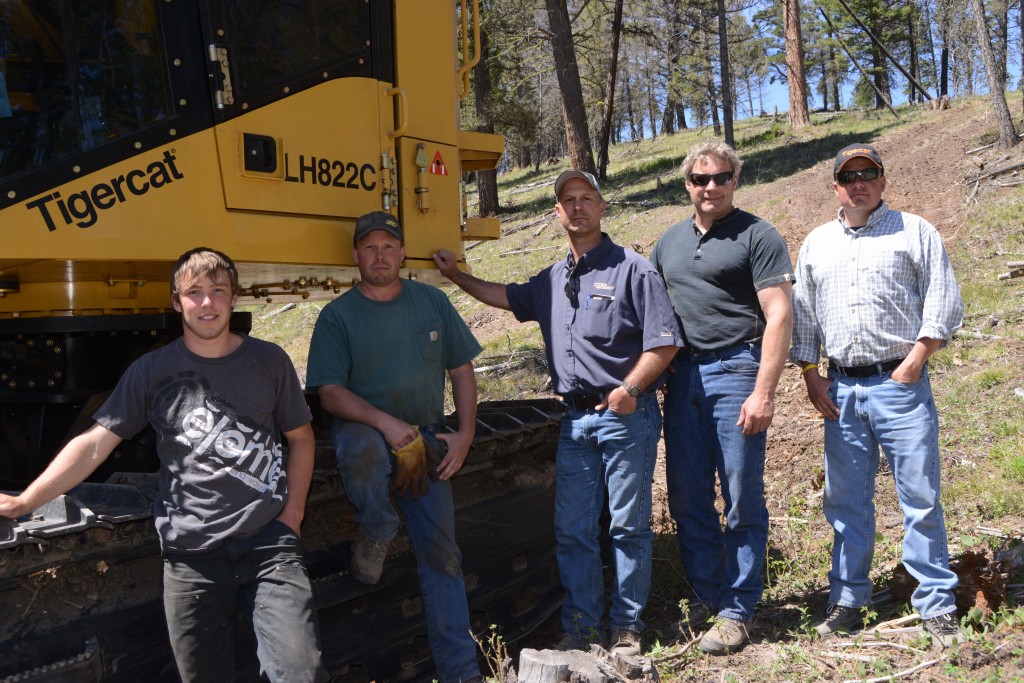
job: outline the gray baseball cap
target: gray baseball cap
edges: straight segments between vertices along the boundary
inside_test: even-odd
[[[555,192],[556,200],[559,198],[562,188],[567,181],[574,178],[578,178],[584,181],[600,195],[602,194],[598,183],[593,174],[586,172],[571,169],[563,172],[559,175],[555,182],[554,188]]]

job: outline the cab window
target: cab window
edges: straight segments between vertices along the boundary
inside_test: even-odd
[[[142,130],[169,116],[171,109],[155,3],[136,0],[23,0],[0,2],[0,182],[47,165],[57,163]]]

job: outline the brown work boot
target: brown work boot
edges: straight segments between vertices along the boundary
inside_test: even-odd
[[[738,653],[749,640],[749,633],[752,622],[728,618],[719,616],[714,624],[703,636],[698,646],[704,652],[714,655],[724,655]]]
[[[353,547],[350,566],[350,571],[354,579],[366,584],[375,584],[379,582],[382,572],[384,562],[391,540],[374,539],[361,534]]]
[[[554,645],[553,649],[560,651],[570,651],[574,650],[589,651],[589,645],[585,643],[582,639],[573,634],[565,633],[558,642]]]
[[[641,634],[627,629],[618,629],[613,631],[609,649],[609,654],[631,657],[639,657],[641,653]]]

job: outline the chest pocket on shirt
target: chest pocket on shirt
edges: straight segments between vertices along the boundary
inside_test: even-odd
[[[420,325],[415,332],[415,342],[418,347],[424,360],[429,361],[440,361],[443,356],[443,343],[441,323],[440,320],[435,320],[428,323]]]
[[[605,345],[616,336],[619,320],[617,296],[613,292],[596,291],[580,295],[580,316],[581,330],[586,339],[599,340]]]

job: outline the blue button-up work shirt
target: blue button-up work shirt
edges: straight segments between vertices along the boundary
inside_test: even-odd
[[[512,312],[520,322],[538,321],[545,342],[549,367],[555,393],[562,396],[607,392],[620,384],[636,364],[643,352],[665,346],[682,346],[682,336],[662,278],[647,259],[612,242],[606,234],[602,242],[575,262],[571,253],[564,262],[555,263],[534,276],[526,283],[507,285],[506,290]],[[666,381],[664,372],[647,390],[655,389]]]

